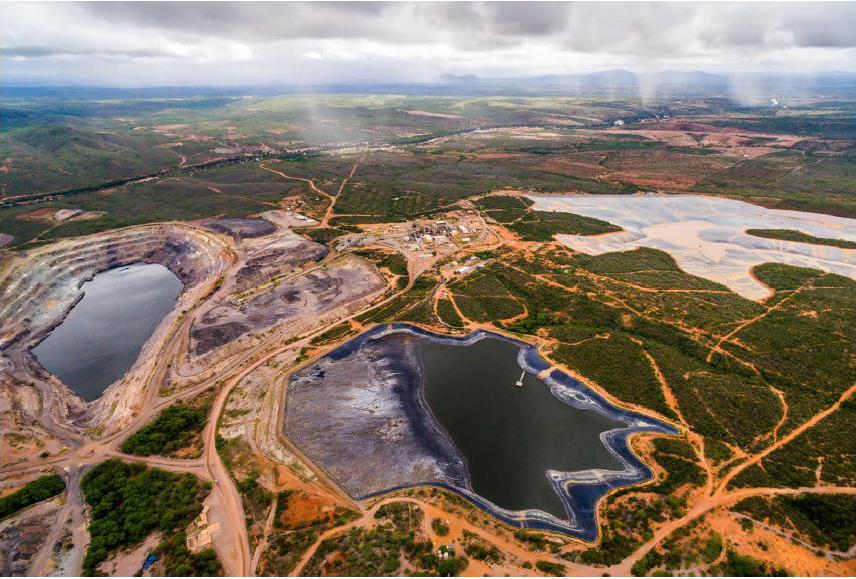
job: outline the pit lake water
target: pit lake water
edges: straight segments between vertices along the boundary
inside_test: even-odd
[[[572,407],[555,397],[546,383],[533,374],[526,372],[520,386],[515,385],[523,372],[517,360],[519,345],[497,338],[487,338],[465,347],[422,338],[416,340],[422,360],[425,398],[432,411],[466,459],[473,491],[503,508],[513,510],[539,509],[560,518],[566,518],[564,505],[545,474],[548,470],[575,471],[597,468],[621,470],[622,464],[603,444],[599,434],[626,424],[589,410]]]
[[[104,271],[82,286],[83,296],[66,317],[46,338],[33,349],[33,354],[46,369],[57,376],[79,396],[88,402],[97,399],[109,385],[121,377],[133,366],[143,346],[166,315],[172,310],[183,287],[181,282],[169,269],[157,264],[134,264],[129,266]]]

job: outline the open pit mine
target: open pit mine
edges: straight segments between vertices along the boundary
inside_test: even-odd
[[[77,487],[81,476],[92,466],[112,457],[141,460],[122,451],[122,443],[173,403],[204,393],[217,392],[215,404],[223,405],[232,385],[287,344],[306,342],[313,331],[364,310],[387,294],[388,282],[371,262],[352,254],[329,257],[327,248],[294,233],[275,211],[269,219],[228,219],[140,226],[61,241],[5,256],[0,271],[0,421],[4,432],[16,432],[16,443],[4,445],[2,487],[14,489],[49,472],[59,472],[70,490],[63,505],[47,504],[10,527],[7,520],[0,531],[10,542],[0,552],[0,564],[7,572],[38,574],[56,570],[79,575],[88,540],[83,499]],[[194,459],[148,458],[147,465],[193,475],[214,484],[205,502],[209,525],[200,541],[215,549],[228,575],[249,574],[247,534],[241,500],[213,445],[215,431],[208,427],[204,454]],[[104,381],[105,357],[112,357],[113,345],[128,358],[128,363],[111,366],[104,385],[93,384],[96,369]],[[92,345],[105,336],[113,342],[83,361],[77,354],[81,345]],[[75,540],[69,551],[49,547],[73,536]],[[137,336],[123,343],[131,332]]]
[[[0,299],[0,348],[2,355],[4,378],[38,388],[40,396],[61,423],[71,427],[92,427],[109,423],[111,429],[122,426],[140,405],[144,394],[135,381],[151,364],[170,327],[183,311],[192,307],[209,293],[232,259],[228,244],[221,237],[201,229],[178,224],[165,224],[125,229],[91,237],[64,241],[16,255],[5,263],[0,280],[3,295]],[[68,314],[82,297],[81,286],[101,272],[137,263],[160,264],[170,270],[184,285],[175,308],[164,319],[125,378],[109,387],[93,404],[84,404],[74,392],[43,368],[31,352]]]

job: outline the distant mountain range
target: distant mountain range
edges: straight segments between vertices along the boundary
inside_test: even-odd
[[[730,96],[762,98],[808,96],[856,96],[856,73],[842,72],[824,72],[813,74],[751,73],[728,75],[716,74],[700,71],[669,71],[640,75],[624,68],[586,74],[548,75],[526,78],[482,79],[472,75],[459,76],[447,74],[442,76],[439,82],[403,85],[427,93],[506,94],[523,94],[607,96],[677,97],[686,96]]]
[[[817,97],[856,97],[856,73],[845,72],[793,73],[743,73],[731,75],[715,74],[699,71],[668,71],[641,75],[622,68],[586,74],[549,75],[521,78],[484,79],[471,74],[462,75],[444,74],[435,82],[406,82],[402,83],[364,82],[302,86],[291,85],[228,87],[159,87],[131,89],[100,87],[4,86],[0,91],[4,97],[63,97],[81,99],[124,98],[185,98],[191,96],[264,96],[299,93],[370,93],[375,94],[493,96],[588,96],[662,98],[701,97],[729,97],[748,104],[753,101],[764,102],[772,98]]]

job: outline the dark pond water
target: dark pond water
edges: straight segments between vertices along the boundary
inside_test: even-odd
[[[523,372],[517,362],[518,346],[497,338],[487,338],[466,347],[440,343],[427,339],[418,340],[425,376],[425,397],[434,414],[467,459],[474,492],[511,511],[536,508],[563,518],[567,517],[564,506],[545,475],[546,470],[572,471],[601,468],[622,470],[623,466],[604,446],[599,437],[600,433],[625,425],[591,410],[581,410],[568,405],[553,396],[548,385],[534,375],[526,373],[522,388],[515,385]]]
[[[124,375],[135,362],[144,344],[164,317],[174,306],[183,286],[179,279],[168,269],[158,264],[136,264],[99,273],[82,287],[84,295],[67,316],[32,352],[45,368],[57,376],[86,402],[97,399],[109,385]]]

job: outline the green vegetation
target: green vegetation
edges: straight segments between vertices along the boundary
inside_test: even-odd
[[[379,152],[368,155],[337,201],[336,213],[367,217],[365,223],[381,217],[383,221],[399,221],[429,214],[452,206],[460,200],[470,196],[484,194],[502,187],[549,192],[576,190],[601,193],[615,193],[627,190],[623,185],[543,171],[540,165],[541,159],[534,155],[524,159],[489,159],[470,156],[430,155],[417,149],[407,152]]]
[[[625,193],[648,188],[701,191],[776,207],[856,217],[853,103],[836,100],[775,111],[736,107],[716,98],[644,104],[631,99],[421,97],[389,95],[317,95],[311,106],[298,97],[244,99],[198,97],[171,99],[13,99],[4,105],[5,131],[0,139],[2,195],[26,195],[71,188],[78,190],[27,205],[0,205],[0,231],[14,235],[13,246],[148,222],[248,215],[287,205],[317,218],[331,202],[304,182],[281,177],[267,168],[311,181],[333,195],[358,158],[354,154],[259,155],[265,159],[187,167],[211,158],[227,133],[248,146],[308,145],[345,140],[399,143],[398,149],[368,153],[338,199],[332,227],[308,229],[307,236],[328,244],[363,223],[383,223],[436,214],[493,191]],[[523,252],[505,248],[479,254],[488,266],[447,284],[452,298],[432,299],[439,280],[433,271],[423,274],[406,293],[359,316],[361,322],[407,321],[462,329],[465,318],[543,341],[546,356],[595,383],[617,399],[677,421],[676,404],[689,429],[703,437],[705,453],[714,465],[760,450],[836,401],[856,380],[856,281],[818,271],[768,263],[755,268],[756,277],[776,292],[762,303],[745,300],[716,283],[682,272],[667,253],[646,249],[593,256],[576,254],[550,243]],[[678,516],[686,509],[687,491],[706,482],[694,450],[684,438],[655,439],[651,458],[667,473],[637,496],[620,492],[609,498],[601,543],[577,556],[586,563],[607,564],[619,561],[650,536],[650,523]],[[732,486],[812,486],[818,483],[856,486],[856,402],[852,398],[825,419],[735,478]],[[353,531],[331,539],[307,569],[317,572],[455,573],[467,563],[461,557],[439,558],[413,525],[416,514],[401,506],[383,510],[379,529]],[[845,550],[854,540],[851,497],[809,496],[743,501],[737,509],[829,549]],[[723,154],[720,146],[676,147],[637,135],[598,130],[618,116],[633,124],[667,106],[676,123],[705,117],[712,125],[817,137],[793,145],[767,136],[747,137],[741,146],[764,146],[768,154],[753,158]],[[547,242],[556,234],[594,234],[618,230],[611,224],[571,214],[534,211],[530,200],[516,195],[489,195],[472,201],[483,214],[527,240]],[[168,409],[124,443],[127,453],[179,455],[198,440],[207,412],[185,402]],[[633,567],[634,574],[661,573],[694,558],[709,564],[723,551],[722,537],[675,535]],[[278,530],[272,538],[269,570],[285,575],[323,529],[348,517],[341,512],[331,520],[310,520],[307,528]],[[239,483],[248,514],[255,526],[272,499],[247,466],[250,450],[243,440],[217,441],[229,467],[244,474]],[[93,554],[130,545],[136,535],[118,524],[138,524],[120,505],[116,519],[96,518]],[[211,563],[182,553],[181,524],[165,521],[171,539],[163,544],[172,572],[184,573]],[[359,251],[406,288],[409,281],[404,257],[384,251]],[[854,241],[817,238],[792,230],[748,230],[752,235],[853,249]],[[729,550],[727,560],[714,571],[737,574],[781,571]],[[59,223],[38,219],[35,209],[77,208],[102,214],[93,219]],[[314,338],[311,346],[322,346],[348,335],[351,325],[341,324]],[[463,544],[467,557],[492,561],[491,547],[472,540]],[[142,473],[122,473],[113,496],[133,492]],[[3,512],[14,513],[41,494],[4,497]],[[517,531],[518,539],[542,551],[552,547],[541,534]],[[146,529],[164,528],[149,523],[148,506],[126,501],[128,508],[145,512]],[[129,177],[169,171],[145,182],[127,183]],[[291,497],[279,496],[276,509],[285,509]],[[543,132],[537,138],[519,137],[530,130]]]
[[[479,535],[463,529],[462,537],[464,545],[464,550],[467,556],[475,560],[484,561],[489,564],[497,564],[502,563],[505,558],[501,551],[494,545],[484,540]]]
[[[813,495],[809,494],[804,496],[767,498],[757,497],[746,499],[735,505],[734,510],[744,513],[760,521],[765,521],[804,536],[815,545],[843,552],[849,550],[856,542],[856,497],[847,495]]]
[[[538,560],[535,565],[538,570],[545,573],[559,577],[564,576],[565,572],[565,566],[561,564],[551,562],[543,560]]]
[[[811,114],[810,110],[804,109],[798,114],[782,116],[763,114],[753,118],[731,119],[724,121],[713,121],[712,124],[720,126],[724,125],[761,132],[778,132],[802,135],[816,135],[831,139],[851,139],[856,138],[856,133],[853,126],[842,112],[847,110],[847,103],[827,102],[826,105],[833,109],[837,109],[821,115]]]
[[[702,486],[705,481],[704,473],[697,463],[695,454],[691,446],[686,440],[671,438],[658,438],[653,441],[654,447],[653,459],[665,470],[666,477],[656,485],[647,489],[670,497],[673,500],[680,500],[674,494],[682,485]]]
[[[849,362],[856,353],[856,283],[847,278],[773,263],[756,267],[756,276],[778,292],[763,305],[744,300],[714,283],[687,275],[663,252],[645,250],[590,256],[545,249],[530,257],[506,258],[449,285],[456,301],[473,319],[496,322],[508,314],[507,301],[528,315],[506,328],[527,333],[546,333],[554,339],[549,356],[593,380],[615,396],[674,417],[655,371],[659,371],[692,429],[705,437],[706,453],[716,463],[732,457],[728,444],[750,451],[768,445],[770,433],[782,418],[782,408],[774,389],[784,392],[789,408],[781,434],[834,402],[856,379],[856,368]],[[663,479],[645,489],[660,497],[649,507],[622,508],[605,519],[601,546],[581,553],[582,562],[608,565],[624,559],[645,539],[649,522],[680,516],[686,509],[686,489],[704,484],[705,478],[693,449],[682,439],[654,440],[654,459],[667,473]],[[763,468],[751,467],[734,479],[735,486],[814,486],[816,465],[825,457],[842,457],[823,464],[823,482],[848,486],[856,484],[856,447],[847,425],[856,422],[856,404],[851,401],[801,436],[800,443],[786,445],[763,459]],[[739,342],[725,342],[722,347],[734,357],[708,354],[717,337],[728,334],[741,322],[759,318],[739,331]],[[568,292],[538,280],[536,274],[566,287]],[[682,557],[680,550],[663,554],[670,561]],[[673,288],[694,289],[686,293],[662,291]],[[769,306],[781,304],[761,317]]]
[[[406,560],[410,565],[425,572],[445,576],[456,575],[467,566],[467,560],[451,554],[449,558],[441,559],[435,554],[432,543],[421,536],[421,524],[424,514],[418,506],[404,502],[393,502],[381,506],[374,516],[381,524],[371,529],[357,527],[323,541],[302,572],[303,576],[335,575],[344,576],[383,576],[394,575],[401,569],[402,560]]]
[[[514,530],[514,538],[528,546],[530,549],[538,551],[546,551],[550,544],[542,534],[538,533],[528,532],[521,529]]]
[[[610,565],[619,563],[634,552],[642,544],[633,534],[648,527],[650,516],[650,512],[633,512],[633,517],[629,523],[620,519],[612,524],[608,521],[603,521],[601,527],[602,538],[599,547],[586,550],[580,554],[579,559],[582,563],[598,565]]]
[[[202,502],[211,487],[189,474],[175,474],[136,463],[124,463],[117,459],[110,459],[96,466],[86,473],[81,482],[81,488],[91,509],[89,532],[91,540],[82,566],[86,575],[96,574],[98,565],[115,552],[138,544],[153,532],[160,531],[165,538],[156,550],[163,556],[167,575],[200,575],[219,574],[220,570],[216,557],[208,553],[191,554],[186,550],[184,528],[201,512]]]
[[[167,140],[151,133],[144,136],[126,129],[118,133],[99,132],[82,127],[55,125],[51,126],[38,126],[9,131],[5,130],[0,138],[0,155],[5,159],[13,157],[15,170],[3,173],[1,183],[5,191],[18,195],[55,191],[102,184],[106,182],[138,175],[144,175],[178,166],[179,157],[167,149],[159,146]]]
[[[328,244],[336,239],[349,233],[349,232],[343,229],[333,228],[315,228],[302,231],[302,232],[313,240],[319,243]]]
[[[762,204],[775,208],[824,213],[852,218],[856,216],[856,202],[851,194],[856,184],[856,170],[851,158],[845,154],[826,157],[818,155],[806,156],[799,151],[788,151],[780,154],[744,160],[720,172],[712,174],[696,186],[698,191],[742,197],[750,201],[761,200]]]
[[[313,345],[323,345],[337,340],[343,337],[352,331],[352,325],[348,322],[344,322],[312,338],[310,343]]]
[[[438,300],[437,307],[437,313],[440,319],[446,324],[453,328],[460,328],[464,327],[464,322],[458,314],[450,300],[446,298]]]
[[[62,492],[65,488],[65,484],[62,478],[58,475],[54,474],[45,475],[31,482],[27,483],[24,487],[13,493],[0,498],[0,519],[4,519],[32,505],[52,497]]]
[[[435,277],[424,273],[414,283],[410,290],[387,303],[377,307],[356,317],[357,321],[364,323],[369,322],[385,322],[395,320],[405,320],[419,322],[429,319],[432,314],[429,309],[431,293],[439,280]]]
[[[274,494],[258,483],[258,473],[252,470],[245,477],[236,481],[238,490],[241,495],[251,546],[256,545],[263,531],[269,508],[275,498]]]
[[[746,233],[754,236],[772,239],[776,239],[843,248],[844,249],[856,249],[856,242],[846,240],[830,238],[819,238],[796,230],[778,229],[747,229]]]
[[[274,528],[282,528],[284,525],[282,518],[283,513],[287,510],[291,496],[293,495],[295,491],[289,490],[285,490],[278,492],[275,498],[276,502],[274,520]]]
[[[179,179],[162,179],[127,185],[104,191],[77,194],[35,204],[0,207],[0,231],[15,236],[14,244],[21,244],[39,235],[47,239],[91,234],[120,227],[172,220],[194,220],[212,216],[241,217],[272,208],[270,203],[290,194],[304,194],[304,183],[285,180],[278,176],[253,165],[232,165],[198,172]],[[45,222],[23,221],[22,217],[36,209],[74,208],[104,213],[98,218],[55,224]]]
[[[398,289],[404,289],[409,282],[409,277],[406,258],[402,255],[398,253],[392,253],[385,251],[373,249],[371,250],[361,249],[354,252],[355,254],[370,260],[380,269],[386,269],[391,274],[397,276],[396,283]]]
[[[509,226],[525,240],[534,241],[550,241],[555,234],[586,235],[594,235],[612,232],[621,231],[620,227],[598,219],[569,213],[561,212],[531,211],[518,221]]]
[[[678,267],[673,257],[663,251],[643,247],[638,249],[622,252],[612,252],[597,256],[578,254],[574,256],[571,264],[581,269],[598,275],[607,276],[613,279],[654,289],[666,289],[671,288],[725,291],[725,286],[709,280],[688,274]]]
[[[434,518],[431,523],[432,528],[437,535],[442,537],[448,535],[450,529],[442,520],[438,518]]]
[[[761,305],[725,291],[723,286],[683,273],[666,253],[647,249],[591,256],[545,248],[533,255],[507,256],[466,277],[447,285],[464,314],[475,321],[491,322],[512,331],[551,337],[548,357],[580,373],[623,401],[646,407],[674,419],[675,415],[664,397],[661,375],[691,429],[705,438],[705,450],[711,461],[720,463],[734,456],[729,444],[749,452],[764,448],[784,413],[777,392],[784,396],[789,407],[778,436],[830,405],[856,381],[856,282],[844,277],[774,263],[756,267],[755,276],[778,292]],[[848,434],[848,424],[856,423],[856,405],[850,401],[800,437],[799,444],[785,445],[736,477],[733,486],[814,486],[815,467],[823,457],[836,456],[842,459],[823,462],[823,482],[847,486],[856,484],[856,440]],[[694,452],[685,441],[657,440],[653,457],[668,473],[649,490],[670,497],[685,487],[701,486],[705,480]],[[613,563],[629,553],[641,532],[605,527],[602,547],[582,555],[589,562]],[[717,342],[747,320],[756,320],[740,329],[736,339],[722,343],[723,355],[710,351]],[[685,507],[677,495],[665,512],[679,514]],[[509,324],[500,321],[524,311],[526,315]],[[694,290],[673,293],[672,288]]]
[[[200,409],[195,409],[179,403],[169,407],[161,412],[156,419],[139,430],[126,440],[121,446],[122,452],[142,456],[157,455],[170,456],[192,444],[194,437],[200,435],[207,420],[207,411]]]
[[[489,322],[512,318],[525,313],[524,307],[508,287],[514,288],[513,280],[503,274],[508,273],[507,267],[497,264],[490,264],[485,268],[453,282],[448,286],[454,293],[455,302],[465,317],[475,322]]]
[[[273,533],[269,540],[269,545],[264,554],[264,561],[269,575],[288,576],[302,556],[318,540],[318,532],[312,528],[293,531],[289,533]]]
[[[621,228],[601,220],[564,212],[536,211],[529,209],[533,202],[527,198],[506,196],[488,196],[477,201],[476,205],[485,211],[488,216],[499,222],[507,225],[525,240],[532,241],[550,241],[555,234],[591,235],[620,231]]]
[[[292,504],[308,497],[303,491],[291,490],[283,490],[276,496],[274,527],[268,537],[269,546],[263,553],[260,565],[260,575],[289,575],[302,556],[317,540],[319,534],[327,529],[342,525],[358,517],[358,513],[338,506],[331,512],[319,512],[315,519],[283,519],[292,508]]]
[[[631,567],[631,572],[633,576],[640,577],[644,577],[654,568],[662,563],[662,555],[657,550],[653,549],[647,553]]]
[[[510,223],[523,217],[534,202],[527,198],[518,196],[492,195],[477,200],[474,204],[485,212],[487,216],[501,223]]]
[[[774,311],[740,332],[740,340],[745,346],[728,343],[725,348],[734,355],[752,362],[766,382],[784,392],[789,406],[787,426],[798,424],[834,402],[849,387],[856,382],[856,366],[850,362],[856,354],[856,280],[819,271],[766,264],[755,269],[756,277],[776,289],[777,295],[767,301],[779,305]],[[782,452],[797,452],[796,448],[818,450],[836,448],[834,454],[851,453],[854,447],[835,430],[840,418],[846,419],[847,409],[843,408],[823,422],[820,428],[811,429],[799,445],[786,445]],[[836,465],[832,465],[830,482],[840,473]],[[810,440],[818,439],[820,447],[812,447]],[[856,471],[852,471],[849,480],[856,480]],[[778,452],[768,457],[774,461]],[[794,480],[792,475],[782,480]]]
[[[378,264],[379,267],[389,269],[390,272],[395,275],[404,276],[408,275],[407,264],[406,259],[400,254],[396,253],[392,253],[385,256]]]
[[[726,560],[721,566],[723,575],[734,577],[758,577],[762,576],[781,577],[786,577],[790,575],[786,570],[773,567],[750,556],[739,554],[729,548],[727,555]]]
[[[161,559],[165,561],[165,576],[181,576],[194,577],[217,576],[223,574],[223,569],[213,548],[204,549],[194,554],[190,552],[186,545],[186,536],[184,532],[177,532],[160,543],[154,552]]]
[[[721,554],[724,543],[722,535],[714,531],[711,534],[705,542],[701,553],[703,562],[710,563],[716,560],[719,555]]]
[[[218,434],[217,441],[217,450],[235,482],[242,497],[248,530],[252,540],[256,540],[262,531],[269,506],[274,499],[274,495],[258,483],[258,475],[252,449],[248,442],[241,436],[225,439]]]

